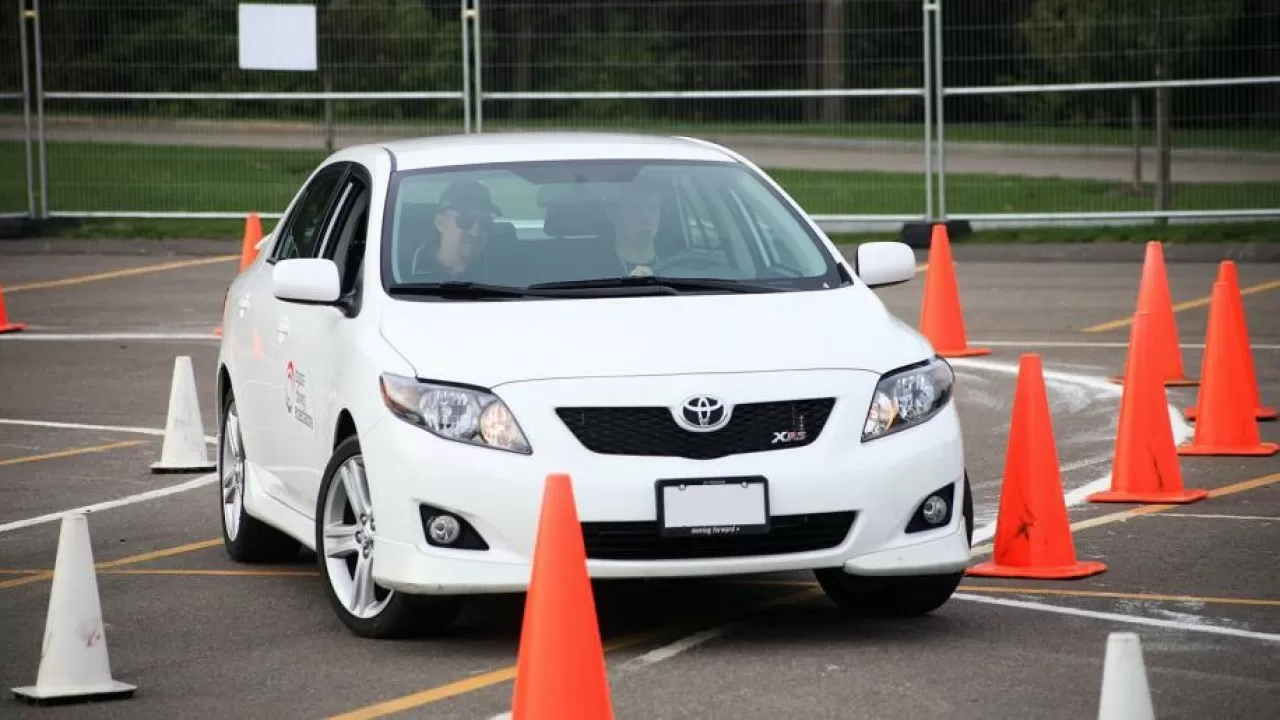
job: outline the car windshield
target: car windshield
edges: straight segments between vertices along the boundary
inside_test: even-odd
[[[524,162],[396,173],[391,180],[384,226],[383,281],[389,292],[414,297],[497,299],[534,296],[708,292],[757,292],[818,289],[842,285],[842,275],[817,236],[774,190],[746,167],[727,162],[625,161]]]

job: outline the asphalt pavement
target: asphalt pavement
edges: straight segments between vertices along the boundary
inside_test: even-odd
[[[974,562],[987,559],[1004,466],[1018,357],[1036,351],[1044,360],[1055,439],[1079,558],[1105,562],[1107,572],[1073,581],[966,579],[959,596],[934,614],[910,621],[858,621],[844,615],[800,573],[717,580],[598,583],[596,598],[617,718],[981,718],[1004,717],[1075,718],[1096,715],[1107,632],[1139,632],[1156,713],[1161,718],[1270,718],[1280,703],[1280,579],[1273,566],[1280,543],[1280,458],[1183,458],[1184,484],[1212,490],[1211,498],[1186,506],[1097,505],[1079,502],[1083,490],[1105,482],[1112,458],[1121,388],[1105,380],[1122,369],[1141,261],[968,262],[958,253],[957,275],[971,345],[990,347],[992,355],[955,361],[979,530]],[[509,710],[523,596],[488,597],[474,603],[448,638],[395,642],[364,641],[348,634],[326,605],[310,555],[278,566],[248,567],[231,563],[220,546],[216,487],[205,474],[156,475],[147,466],[159,456],[175,356],[192,357],[206,436],[214,434],[213,379],[217,339],[210,336],[238,245],[182,244],[118,245],[116,254],[57,254],[34,242],[7,244],[0,259],[8,316],[30,328],[0,339],[0,690],[35,682],[62,510],[108,503],[88,515],[113,675],[139,687],[134,699],[49,711],[0,698],[0,717],[351,717],[492,718]],[[1269,405],[1280,400],[1280,307],[1280,263],[1239,263],[1261,394]],[[1170,262],[1169,279],[1187,374],[1198,377],[1215,262]],[[881,293],[888,307],[911,325],[917,322],[925,275]],[[1168,389],[1175,410],[1195,402],[1196,388]],[[1260,423],[1263,439],[1280,442],[1280,422]],[[852,332],[857,319],[834,320]]]

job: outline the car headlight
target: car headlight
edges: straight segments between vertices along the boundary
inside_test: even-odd
[[[878,383],[864,425],[862,436],[864,442],[921,424],[934,416],[946,405],[952,394],[954,375],[950,366],[943,358],[936,357],[928,361],[896,370],[884,375]]]
[[[379,381],[383,402],[396,416],[441,438],[525,454],[531,453],[531,448],[514,416],[504,402],[491,393],[479,389],[431,383],[383,372]]]

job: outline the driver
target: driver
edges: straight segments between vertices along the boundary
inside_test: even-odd
[[[434,226],[438,233],[437,243],[427,242],[415,252],[412,267],[414,274],[455,280],[465,273],[470,277],[476,274],[468,271],[476,267],[482,273],[486,268],[486,243],[491,223],[499,211],[492,201],[489,190],[477,181],[461,180],[448,187],[441,195],[434,218]]]
[[[653,275],[652,265],[657,261],[654,244],[661,218],[660,190],[653,181],[634,180],[623,192],[618,202],[611,207],[608,214],[613,230],[614,249],[625,273],[632,276]]]

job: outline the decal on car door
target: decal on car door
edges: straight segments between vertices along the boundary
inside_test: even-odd
[[[286,368],[285,398],[286,410],[296,420],[310,429],[313,429],[313,421],[307,409],[307,401],[305,392],[306,384],[306,376],[297,369],[293,361],[288,361]]]

